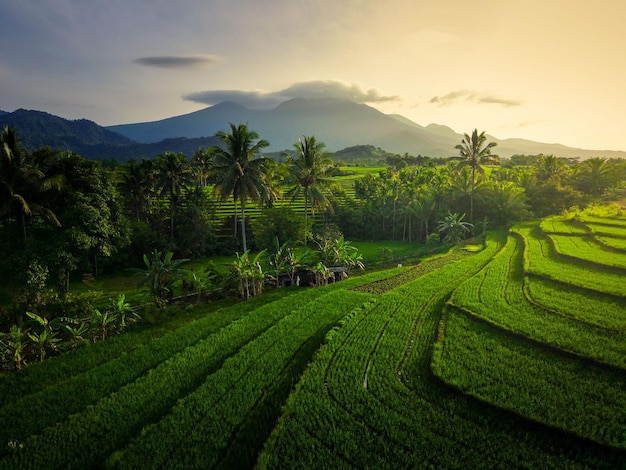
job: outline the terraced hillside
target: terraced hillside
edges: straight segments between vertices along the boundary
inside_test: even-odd
[[[188,320],[179,317],[160,327],[141,329],[0,378],[1,468],[394,468],[623,468],[626,457],[626,299],[625,270],[618,261],[626,250],[600,239],[626,240],[626,226],[617,218],[590,221],[581,218],[520,225],[508,234],[492,233],[479,253],[457,250],[411,267],[372,273],[318,289],[274,291],[246,302],[218,310],[190,312]],[[594,226],[603,224],[611,229],[600,232]]]

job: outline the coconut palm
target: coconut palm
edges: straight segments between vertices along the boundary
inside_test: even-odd
[[[303,195],[305,206],[305,248],[307,244],[308,232],[308,216],[309,208],[322,207],[329,206],[329,198],[330,194],[329,181],[324,175],[333,162],[325,156],[325,144],[316,141],[315,136],[303,136],[294,146],[298,156],[297,159],[288,154],[288,166],[290,175],[294,184],[287,192],[287,196],[294,200]]]
[[[413,198],[411,200],[409,204],[409,208],[423,225],[424,240],[428,239],[429,232],[428,230],[430,221],[437,207],[436,192],[429,187],[425,187]]]
[[[479,134],[475,128],[471,136],[465,133],[461,144],[454,147],[460,152],[460,161],[458,165],[458,169],[466,166],[471,169],[470,215],[470,222],[473,222],[473,201],[475,178],[475,173],[485,174],[480,164],[488,163],[498,156],[491,154],[491,149],[498,144],[495,142],[486,143],[487,139],[484,131]]]
[[[613,184],[616,179],[611,167],[606,158],[594,157],[586,160],[578,166],[578,171],[576,175],[576,180],[578,188],[585,193],[590,195],[595,198],[600,198],[609,187]]]
[[[536,175],[538,180],[543,182],[548,181],[552,181],[559,184],[565,179],[570,171],[566,164],[564,159],[551,155],[541,155],[535,164]]]
[[[209,177],[213,168],[213,156],[210,149],[198,148],[192,158],[192,167],[195,175],[201,186],[207,186]]]
[[[39,213],[60,227],[59,221],[55,213],[45,203],[47,191],[62,189],[63,183],[63,177],[58,174],[52,174],[52,167],[57,155],[45,148],[30,155],[20,145],[14,130],[5,125],[3,131],[0,135],[0,215],[19,221],[21,228],[20,232],[23,240],[26,241],[27,236],[26,219]]]
[[[150,212],[150,200],[154,193],[154,182],[156,173],[154,161],[145,159],[140,162],[131,161],[124,165],[124,169],[119,184],[119,188],[127,203],[129,209],[134,215],[137,221],[147,218]]]
[[[166,152],[164,156],[157,156],[157,162],[158,172],[156,181],[158,189],[168,194],[170,205],[170,238],[174,239],[174,231],[176,206],[183,190],[192,183],[193,176],[191,166],[187,160],[185,155],[181,153]]]
[[[261,149],[269,146],[269,142],[260,138],[258,133],[250,129],[244,124],[235,125],[230,123],[231,132],[222,131],[216,132],[216,137],[221,141],[222,146],[212,146],[211,151],[214,155],[214,171],[217,179],[216,189],[223,201],[232,195],[235,202],[235,214],[237,210],[237,202],[241,212],[241,225],[243,253],[248,251],[245,227],[245,211],[246,205],[249,200],[260,204],[267,193],[266,189],[271,185],[266,173],[266,158],[257,156]]]

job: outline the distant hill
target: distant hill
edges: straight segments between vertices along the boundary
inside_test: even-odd
[[[90,159],[111,159],[121,161],[127,161],[131,159],[152,158],[167,151],[180,152],[190,156],[200,147],[207,148],[217,143],[217,139],[213,137],[198,138],[192,139],[184,137],[166,139],[151,143],[139,143],[121,134],[114,132],[85,119],[75,120],[69,120],[40,111],[20,109],[12,113],[0,112],[0,126],[8,125],[15,129],[23,147],[30,151],[43,147],[64,151],[71,151]]]
[[[332,157],[333,160],[339,163],[348,163],[357,164],[363,166],[370,166],[385,165],[388,157],[396,155],[382,149],[369,145],[357,145],[340,150],[334,153]]]
[[[11,113],[2,114],[0,118],[2,125],[7,124],[11,127],[15,127],[24,148],[33,149],[46,146],[63,150],[100,144],[107,144],[113,147],[127,145],[134,143],[131,139],[102,127],[91,121],[85,119],[69,120],[41,111],[19,109]]]
[[[443,125],[433,124],[424,127],[402,116],[385,114],[367,105],[332,98],[312,99],[297,98],[285,102],[271,110],[252,110],[231,102],[226,102],[191,113],[157,121],[111,126],[107,128],[140,142],[154,142],[165,137],[196,137],[213,135],[220,130],[227,130],[229,123],[246,123],[271,144],[268,152],[278,152],[289,148],[303,135],[315,135],[319,141],[323,141],[330,152],[358,145],[371,145],[392,153],[440,157],[455,155],[454,147],[462,141],[462,135]],[[489,137],[498,143],[497,154],[502,157],[508,157],[514,154],[553,154],[557,156],[588,158],[594,156],[626,158],[626,152],[579,149],[556,144],[549,144],[520,139],[498,139]]]
[[[456,155],[455,146],[461,142],[463,136],[445,125],[431,124],[424,127],[400,115],[387,115],[367,105],[332,98],[314,99],[295,98],[269,110],[252,110],[231,102],[226,102],[191,113],[158,121],[103,127],[86,119],[68,120],[40,111],[17,110],[9,113],[0,111],[0,126],[6,124],[15,127],[24,147],[30,150],[47,146],[60,150],[70,150],[87,158],[126,161],[130,159],[152,158],[167,151],[180,152],[190,156],[200,147],[209,147],[218,142],[214,136],[217,131],[229,129],[228,123],[246,123],[271,144],[267,153],[279,155],[281,151],[292,149],[294,143],[303,135],[315,135],[318,141],[324,142],[329,152],[352,148],[349,152],[340,153],[335,157],[347,163],[367,158],[357,150],[370,146],[384,153],[419,155],[433,157],[445,157]],[[489,135],[489,140],[497,142],[495,153],[504,158],[517,154],[551,154],[562,157],[612,157],[626,158],[626,152],[579,149],[557,144],[542,143],[521,139],[498,139]],[[377,155],[370,154],[369,159],[379,161]]]

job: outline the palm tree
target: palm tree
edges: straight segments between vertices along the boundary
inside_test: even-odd
[[[59,174],[53,174],[52,169],[57,154],[46,149],[41,150],[29,155],[20,145],[14,130],[5,125],[3,131],[0,135],[0,216],[5,216],[19,221],[21,228],[20,233],[25,243],[27,237],[26,224],[27,218],[39,213],[60,227],[60,223],[56,215],[45,203],[47,192],[54,189],[59,190],[63,187],[64,178]]]
[[[150,200],[154,190],[155,165],[153,160],[144,159],[140,163],[131,161],[124,165],[124,169],[119,184],[119,189],[122,195],[124,195],[129,209],[135,216],[135,218],[138,222],[143,219],[147,219],[150,212]]]
[[[157,188],[169,195],[170,205],[170,238],[174,239],[174,223],[176,207],[179,198],[182,192],[192,181],[192,169],[184,154],[180,153],[166,152],[164,156],[157,156],[158,173],[157,176]]]
[[[471,136],[465,133],[461,144],[454,147],[459,151],[461,161],[459,162],[458,169],[466,166],[471,168],[471,182],[470,205],[470,222],[473,222],[473,198],[475,179],[475,172],[484,173],[480,163],[487,163],[498,156],[491,155],[491,149],[498,144],[495,142],[490,142],[485,145],[487,138],[484,131],[479,134],[475,128]]]
[[[586,160],[578,166],[577,180],[578,186],[580,190],[596,199],[603,195],[606,190],[614,183],[614,176],[611,168],[608,163],[606,158],[594,157]]]
[[[410,209],[417,217],[419,221],[423,224],[424,234],[424,240],[427,240],[429,235],[428,229],[430,220],[435,212],[437,207],[436,192],[429,187],[424,187],[410,202]]]
[[[560,184],[567,176],[570,170],[565,163],[564,159],[551,155],[541,155],[535,165],[537,179],[543,182],[551,180],[556,183]]]
[[[192,160],[192,166],[194,173],[196,177],[199,181],[201,186],[207,186],[208,178],[212,172],[213,166],[213,157],[212,153],[210,149],[198,148],[194,154]]]
[[[486,199],[486,204],[489,208],[489,212],[493,218],[496,225],[510,226],[512,223],[527,219],[530,215],[526,204],[526,196],[524,189],[509,181],[499,182],[493,181],[485,187],[484,195]]]
[[[235,202],[235,209],[238,201],[241,212],[242,245],[244,253],[248,251],[245,227],[245,209],[247,201],[262,202],[267,193],[266,188],[271,186],[266,173],[266,158],[256,156],[262,149],[269,146],[269,142],[260,138],[258,133],[250,129],[244,124],[235,125],[230,123],[231,132],[222,131],[216,132],[216,137],[222,142],[222,146],[213,146],[210,151],[214,154],[214,171],[217,178],[216,189],[223,201],[232,195]]]
[[[293,187],[287,192],[287,196],[291,197],[292,201],[303,195],[305,206],[305,247],[307,246],[308,230],[308,214],[309,208],[329,206],[329,180],[325,177],[325,173],[332,164],[331,160],[325,156],[325,144],[317,142],[314,136],[304,136],[293,146],[297,152],[298,159],[288,155],[288,166],[290,175],[294,183]]]

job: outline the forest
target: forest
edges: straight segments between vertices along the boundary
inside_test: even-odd
[[[400,241],[424,245],[448,241],[442,228],[455,226],[454,241],[483,233],[490,228],[506,228],[517,222],[545,217],[578,207],[625,198],[626,161],[599,157],[580,161],[547,155],[517,155],[501,161],[485,135],[476,130],[453,150],[458,156],[445,159],[393,154],[364,145],[351,150],[361,161],[366,153],[380,157],[377,168],[352,167],[344,165],[347,150],[338,153],[344,167],[334,163],[324,144],[312,136],[304,136],[293,145],[293,149],[271,158],[262,154],[269,143],[244,124],[233,125],[215,135],[222,144],[196,150],[190,158],[181,153],[166,152],[154,158],[120,164],[114,160],[96,161],[46,147],[28,153],[21,145],[18,130],[5,127],[1,136],[0,185],[0,268],[3,329],[23,318],[27,311],[36,311],[44,317],[51,314],[47,310],[69,310],[63,305],[82,304],[70,292],[70,281],[144,268],[147,255],[189,260],[204,259],[218,255],[239,253],[249,266],[248,251],[276,256],[277,251],[312,246],[328,252],[336,247],[333,241],[341,238],[343,252],[335,262],[354,264],[357,257],[343,240]],[[314,266],[329,255],[317,253],[307,261]]]

